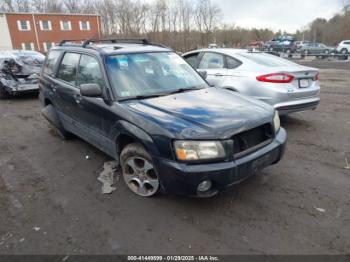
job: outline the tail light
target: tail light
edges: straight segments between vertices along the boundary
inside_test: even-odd
[[[277,83],[289,83],[293,81],[294,77],[294,76],[284,73],[272,73],[274,74],[270,74],[259,76],[256,77],[257,80],[262,82]]]
[[[314,76],[313,80],[316,81],[320,80],[320,74],[318,73]]]

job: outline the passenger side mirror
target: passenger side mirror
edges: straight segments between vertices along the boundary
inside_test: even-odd
[[[199,75],[205,80],[207,77],[207,71],[198,71]]]
[[[80,85],[80,93],[82,96],[89,97],[102,97],[102,90],[99,84],[98,84],[92,83],[94,84],[84,84]]]

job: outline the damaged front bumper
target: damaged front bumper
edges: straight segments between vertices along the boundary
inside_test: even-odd
[[[28,79],[30,80],[22,79],[18,80],[20,81],[12,80],[1,79],[1,82],[2,86],[9,95],[15,95],[23,93],[35,93],[39,92],[39,88],[38,81],[37,79]]]
[[[160,158],[153,158],[159,174],[163,190],[165,193],[184,195],[198,197],[210,197],[230,186],[237,184],[252,176],[262,169],[268,166],[276,163],[281,159],[284,154],[287,136],[285,130],[281,128],[271,143],[260,149],[246,156],[227,162],[192,165],[185,164]],[[207,192],[201,192],[197,191],[199,184],[204,181],[210,181],[212,186]]]

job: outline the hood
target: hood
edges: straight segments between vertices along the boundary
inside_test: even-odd
[[[135,113],[141,116],[147,121],[150,121],[171,133],[174,137],[182,139],[224,139],[242,131],[273,121],[274,110],[271,106],[257,100],[246,97],[225,89],[211,88],[204,89],[155,98],[124,102],[124,106]]]

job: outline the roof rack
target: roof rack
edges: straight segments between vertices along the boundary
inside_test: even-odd
[[[57,45],[62,46],[70,42],[78,41],[82,41],[84,42],[80,45],[79,43],[78,45],[84,48],[85,48],[92,43],[107,43],[105,42],[112,43],[117,43],[136,44],[149,45],[161,47],[170,49],[170,48],[164,45],[156,43],[149,42],[147,39],[123,39],[111,38],[108,38],[104,39],[69,39],[63,40]]]
[[[131,43],[138,44],[149,45],[150,44],[147,39],[121,39],[107,38],[105,39],[89,39],[85,40],[83,44],[82,43],[82,47],[86,48],[85,47],[88,45],[92,43],[96,43],[101,42],[101,43],[105,42],[116,43]]]
[[[82,47],[84,48],[90,44],[93,43],[103,43],[107,42],[112,43],[117,43],[136,44],[149,45],[161,47],[166,48],[170,48],[166,46],[161,44],[149,42],[147,39],[123,39],[111,38],[108,38],[104,39],[89,39],[83,42]]]
[[[85,39],[65,39],[61,41],[60,42],[58,45],[59,46],[61,46],[67,43],[77,41],[85,41]]]

